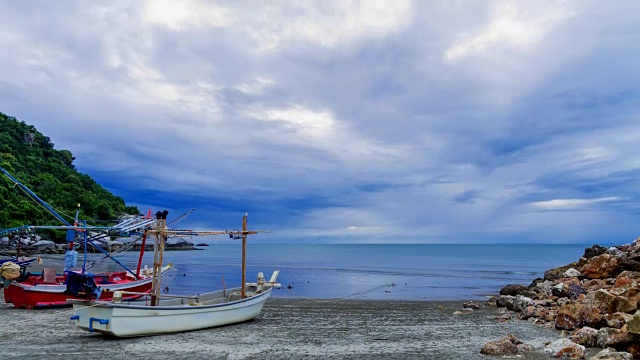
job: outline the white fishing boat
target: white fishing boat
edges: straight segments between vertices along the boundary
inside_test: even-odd
[[[248,235],[266,231],[247,231],[247,214],[243,218],[243,229],[235,231],[191,231],[166,229],[166,212],[156,214],[158,223],[157,230],[151,230],[147,233],[155,236],[153,281],[148,300],[124,303],[119,299],[132,293],[125,291],[114,291],[111,301],[93,301],[71,300],[74,314],[71,318],[79,328],[91,332],[96,332],[116,337],[144,336],[195,330],[243,322],[254,319],[259,315],[264,304],[271,294],[273,288],[281,286],[277,282],[279,271],[275,270],[269,281],[265,281],[264,276],[259,272],[257,283],[246,283],[246,239]],[[234,289],[226,289],[192,296],[166,295],[160,293],[160,272],[164,250],[164,244],[168,236],[220,235],[227,234],[234,238],[242,239],[242,286]]]

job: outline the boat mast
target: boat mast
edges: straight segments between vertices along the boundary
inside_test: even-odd
[[[162,274],[162,267],[164,248],[167,235],[166,232],[166,218],[169,211],[166,210],[162,212],[158,211],[156,214],[157,224],[157,228],[155,234],[156,239],[154,249],[154,267],[152,277],[151,306],[157,306],[158,304],[160,292],[160,281]]]
[[[241,297],[243,300],[246,296],[245,290],[246,284],[246,251],[247,229],[247,222],[248,212],[243,216],[242,227],[242,264],[241,268],[242,273],[241,280]]]

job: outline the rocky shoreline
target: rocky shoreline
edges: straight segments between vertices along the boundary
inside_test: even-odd
[[[39,245],[33,246],[25,246],[20,248],[20,256],[33,256],[41,254],[64,254],[67,250],[67,244],[58,244],[51,241],[42,240]],[[141,250],[141,244],[135,244],[131,246],[115,241],[99,244],[100,247],[109,252],[129,251],[138,252]],[[199,247],[208,246],[207,244],[199,244],[195,245],[191,242],[183,241],[184,242],[168,243],[165,244],[165,251],[177,251],[204,250]],[[18,255],[18,249],[5,247],[0,246],[0,254],[7,256],[14,256]],[[145,251],[153,251],[154,243],[147,243],[145,246]],[[89,253],[97,253],[100,251],[88,247]],[[82,248],[78,248],[78,252],[83,252]],[[128,248],[123,250],[126,246]]]
[[[640,237],[632,243],[608,248],[596,245],[586,249],[583,256],[577,261],[545,272],[543,278],[535,279],[530,285],[511,284],[502,288],[499,295],[489,300],[488,304],[507,310],[497,320],[501,322],[510,322],[513,318],[532,322],[542,327],[559,329],[559,339],[546,345],[545,349],[553,358],[574,359],[586,359],[587,353],[592,353],[594,349],[602,349],[598,353],[588,358],[593,360],[618,359],[640,359]],[[509,334],[498,340],[488,342],[482,349],[483,354],[521,356],[528,350],[521,340]]]

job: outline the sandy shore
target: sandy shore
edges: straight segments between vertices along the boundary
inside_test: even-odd
[[[501,310],[494,307],[483,306],[480,310],[462,315],[454,315],[455,311],[462,308],[462,302],[325,301],[270,299],[257,320],[242,324],[178,334],[128,339],[112,339],[76,329],[68,319],[72,312],[67,308],[40,310],[21,310],[0,302],[0,359],[85,359],[95,357],[103,359],[351,359],[477,359],[500,358],[483,356],[479,353],[483,344],[511,333],[540,351],[526,354],[525,359],[549,359],[541,350],[545,343],[559,338],[558,332],[525,321],[513,320],[507,323],[496,322]]]

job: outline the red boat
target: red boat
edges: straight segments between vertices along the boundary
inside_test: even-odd
[[[121,219],[119,223],[111,227],[99,226],[87,226],[86,220],[83,227],[78,220],[80,209],[79,203],[73,225],[59,214],[48,204],[10,174],[0,166],[0,171],[38,203],[64,224],[64,226],[26,226],[2,230],[4,234],[25,230],[33,230],[39,228],[58,229],[67,230],[68,249],[65,255],[64,275],[56,275],[55,269],[45,268],[41,275],[26,274],[22,265],[24,277],[20,277],[4,289],[5,303],[11,303],[17,308],[31,309],[44,307],[63,306],[72,306],[66,302],[71,299],[84,300],[90,298],[102,300],[111,300],[115,291],[124,291],[123,300],[133,300],[143,296],[151,291],[153,276],[145,271],[141,272],[141,265],[145,248],[146,234],[146,229],[156,221],[151,218],[151,209],[147,216],[137,215],[128,216]],[[93,241],[111,233],[118,234],[139,233],[143,232],[142,243],[137,269],[135,274]],[[83,236],[85,253],[88,243],[128,271],[113,272],[98,274],[85,274],[85,272],[69,271],[76,266],[77,253],[74,249],[74,244],[79,235]],[[99,231],[99,235],[89,238],[88,234],[90,230]],[[161,269],[160,274],[164,274],[172,265]],[[82,270],[86,270],[85,263]]]
[[[13,282],[4,291],[5,303],[11,303],[17,308],[31,309],[47,307],[72,306],[66,300],[73,299],[87,299],[81,295],[75,296],[67,291],[67,275],[56,275],[46,268],[42,275],[30,275],[26,280]],[[95,283],[100,291],[100,300],[111,300],[114,291],[121,291],[137,293],[133,295],[124,295],[122,300],[134,300],[151,291],[152,277],[148,275],[142,275],[138,280],[127,271],[93,274]],[[163,273],[167,271],[169,267],[164,267]]]

